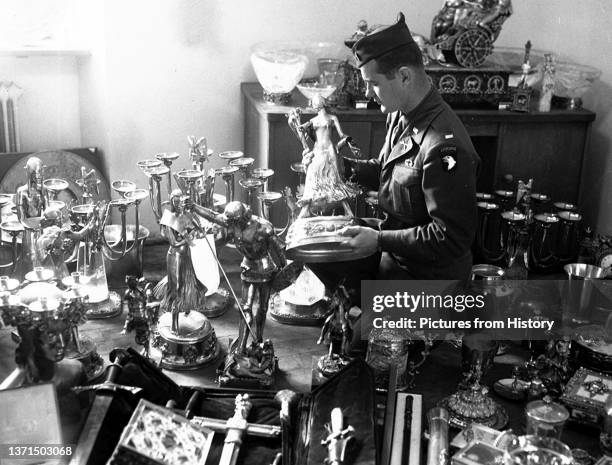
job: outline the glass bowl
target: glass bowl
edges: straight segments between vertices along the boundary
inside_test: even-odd
[[[275,104],[288,104],[290,100],[290,93],[302,78],[309,60],[300,44],[288,42],[262,42],[253,46],[251,53],[251,62],[258,80],[264,90],[264,101]]]
[[[321,97],[326,100],[329,97],[333,94],[337,87],[334,85],[330,85],[326,83],[322,83],[318,81],[302,81],[297,86],[298,90],[308,99],[308,104],[310,108],[315,108],[316,106],[315,98]]]
[[[566,62],[557,62],[555,65],[555,78],[554,95],[560,97],[573,99],[582,98],[585,93],[591,88],[593,83],[602,75],[599,69],[589,66]]]
[[[574,464],[570,448],[562,442],[554,438],[531,435],[515,437],[508,446],[504,456],[505,465],[570,465]]]

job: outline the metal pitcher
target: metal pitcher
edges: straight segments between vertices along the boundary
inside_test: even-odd
[[[558,264],[556,253],[556,243],[558,227],[560,221],[558,217],[551,213],[542,213],[534,216],[533,229],[528,246],[528,263],[530,270],[543,271],[550,270]]]

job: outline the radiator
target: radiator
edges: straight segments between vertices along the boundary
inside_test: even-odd
[[[20,96],[22,95],[23,91],[18,85],[11,81],[5,82],[0,81],[0,148],[0,152],[16,152],[20,151],[20,147],[17,104]]]

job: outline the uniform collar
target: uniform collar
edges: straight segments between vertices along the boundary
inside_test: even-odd
[[[406,114],[409,122],[408,128],[404,131],[403,138],[407,132],[417,144],[421,144],[428,127],[434,119],[443,109],[443,100],[432,84],[429,91],[416,107]]]

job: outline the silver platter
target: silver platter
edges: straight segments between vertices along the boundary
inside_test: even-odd
[[[347,238],[339,234],[339,231],[346,227],[356,225],[355,218],[346,216],[319,216],[298,219],[290,226],[287,236],[286,255],[288,259],[300,261],[304,263],[320,263],[349,261],[361,259],[371,255],[372,253],[357,252],[346,244]]]

